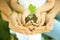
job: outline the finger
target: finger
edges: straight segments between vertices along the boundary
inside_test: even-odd
[[[28,28],[24,27],[22,29],[25,33],[26,34],[31,34],[31,32]]]
[[[22,14],[20,14],[22,13],[18,14],[18,16],[17,20],[19,25],[22,26],[23,26],[21,22],[22,21],[21,17],[22,19]]]
[[[50,15],[46,16],[48,17],[46,23],[46,29],[48,30],[52,30],[53,26],[54,18]]]
[[[25,19],[28,15],[29,16],[30,13],[27,9],[22,15],[22,23],[25,24]]]
[[[31,21],[28,21],[25,25],[26,27],[32,25]]]
[[[46,14],[48,13],[45,12],[43,13],[41,13],[41,20],[42,20],[40,24],[41,26],[44,25],[46,18]]]
[[[36,24],[37,22],[39,24],[41,21],[41,14],[37,11],[35,14],[35,15],[37,18]]]
[[[46,31],[46,27],[44,26],[40,26],[36,28],[33,32],[33,34],[38,34],[42,33]]]
[[[13,9],[14,9],[18,12],[23,13],[25,10],[25,8],[18,4],[18,0],[11,0],[10,2]]]
[[[10,30],[12,30],[16,32],[21,33],[22,33],[23,35],[24,31],[18,29],[20,28],[14,26],[10,23],[9,22],[9,26]]]
[[[4,21],[8,21],[9,20],[5,14],[3,13],[1,13],[2,17],[2,18]]]
[[[52,14],[48,14],[46,18],[46,23],[52,23],[52,22],[54,19]]]
[[[60,0],[56,0],[54,8],[48,13],[51,14],[54,19],[58,13],[59,11],[60,13]]]
[[[9,24],[9,28],[14,31],[19,33],[26,34],[30,34],[31,32],[26,28],[22,26],[15,27],[10,21]]]
[[[32,19],[31,21],[34,26],[38,26],[40,24],[35,23]]]
[[[22,14],[22,23],[25,24],[25,14]]]
[[[4,13],[4,16],[5,14],[8,19],[9,19],[9,18],[12,13],[12,12],[6,0],[0,0],[0,11]]]
[[[12,24],[16,27],[18,26],[17,17],[18,16],[16,12],[14,12],[10,18],[11,19],[9,19]]]

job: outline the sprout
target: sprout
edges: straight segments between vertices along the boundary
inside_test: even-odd
[[[30,17],[30,20],[33,16],[35,12],[36,8],[36,6],[33,6],[31,3],[28,8],[30,11],[29,19]]]

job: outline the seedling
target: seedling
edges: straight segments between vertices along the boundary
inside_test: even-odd
[[[31,19],[35,13],[36,7],[37,6],[33,6],[31,3],[28,8],[30,11],[29,19],[30,18]]]

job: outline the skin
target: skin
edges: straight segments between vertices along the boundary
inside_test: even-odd
[[[47,3],[41,7],[39,9],[38,7],[36,11],[40,11],[38,12],[44,11],[42,12],[47,11],[48,11],[52,8],[53,8],[55,4],[55,0],[47,0]]]
[[[37,18],[37,19],[36,23],[40,24],[41,22],[41,13],[44,12],[48,11],[53,8],[55,4],[55,0],[47,0],[47,3],[41,7],[39,8],[37,8],[37,9],[35,13],[35,14]],[[44,22],[43,18],[42,16],[42,19]],[[37,15],[38,15],[38,16],[37,17]]]
[[[12,8],[19,12],[23,13],[22,19],[22,23],[25,24],[25,18],[31,13],[23,7],[21,6],[17,3],[19,1],[17,0],[11,0],[11,4]],[[48,0],[46,4],[47,5],[42,6],[44,7],[37,8],[36,12],[35,13],[35,14],[38,19],[36,23],[39,23],[40,25],[40,21],[42,25],[41,18],[40,16],[42,15],[40,15],[41,11],[48,11],[49,10],[54,6],[55,0],[51,1],[53,0]],[[38,14],[39,16],[40,17],[37,16]],[[51,6],[51,4],[52,4],[52,5]],[[25,10],[25,11],[24,12],[24,10]],[[28,12],[28,13],[27,14],[27,12]],[[38,12],[38,13],[37,14],[37,12]],[[25,14],[26,14],[26,15],[25,16]],[[43,18],[42,17],[42,19],[43,19]]]
[[[30,26],[27,26],[25,27],[22,25],[22,23],[25,24],[25,19],[30,14],[29,10],[24,9],[23,7],[18,5],[17,0],[11,0],[11,7],[16,10],[16,11],[19,12],[20,14],[16,13],[16,12],[12,12],[11,9],[9,8],[9,6],[7,6],[7,4],[5,0],[4,1],[0,1],[0,4],[1,4],[0,9],[3,12],[3,14],[5,14],[6,17],[8,17],[10,13],[11,14],[11,13],[14,13],[8,18],[9,19],[9,27],[12,30],[23,34],[37,34],[38,33],[40,34],[40,33],[43,33],[43,32],[49,32],[50,30],[52,30],[53,27],[53,21],[54,21],[55,16],[57,15],[57,13],[60,11],[60,6],[59,5],[60,4],[60,0],[56,0],[56,4],[55,4],[55,0],[48,0],[48,2],[43,7],[39,8],[36,10],[35,14],[38,19],[37,21],[37,24],[38,22],[41,22],[41,25],[38,26],[38,27],[34,26],[31,25],[31,27]],[[45,26],[40,26],[43,25],[46,20],[46,25]],[[50,12],[48,14],[46,13],[48,11]],[[5,6],[2,5],[4,3],[5,4]],[[30,31],[29,29],[33,30],[33,31]],[[27,25],[31,22],[28,22]],[[7,9],[5,11],[3,9]],[[34,24],[33,21],[31,21]],[[35,28],[35,30],[32,29]],[[41,14],[41,12],[43,13]],[[8,15],[7,13],[9,13]],[[22,12],[23,14],[21,14]],[[22,21],[20,19],[22,19]],[[33,28],[30,28],[33,27]],[[2,2],[4,2],[2,3]],[[56,5],[54,6],[54,5]],[[52,9],[52,8],[54,8]],[[26,15],[26,14],[28,14]],[[23,15],[21,16],[21,15]],[[37,15],[39,15],[37,16]],[[43,17],[43,16],[45,16]],[[23,22],[21,23],[21,22]],[[6,6],[6,7],[5,6]],[[8,9],[9,8],[9,9]],[[20,9],[21,8],[21,9]],[[51,9],[51,10],[50,9]],[[50,10],[50,11],[49,10]],[[45,14],[46,14],[46,15]],[[7,15],[7,16],[6,15]],[[20,31],[21,30],[21,31]]]
[[[26,9],[18,4],[18,2],[17,4],[18,0],[11,0],[10,3],[13,9],[20,13],[24,13],[22,15],[22,23],[25,24],[25,19],[30,13],[28,9]],[[25,16],[25,14],[26,14],[26,15]]]
[[[36,24],[38,24],[42,26],[44,24],[46,15],[48,13],[45,13],[45,11],[49,11],[50,9],[54,7],[55,1],[56,0],[51,1],[53,0],[48,0],[46,4],[42,7],[38,8],[37,9],[35,13],[35,14],[37,18]],[[52,5],[51,6],[51,4],[52,4]],[[37,17],[37,15],[38,15],[38,16]]]
[[[9,28],[14,31],[22,34],[30,34],[32,33],[28,30],[30,29],[26,29],[28,28],[22,26],[14,27],[11,23],[10,21],[9,26]]]
[[[33,31],[33,34],[41,33],[46,32],[48,32],[52,30],[53,26],[54,19],[58,13],[59,11],[60,13],[60,0],[56,0],[56,3],[53,9],[47,14],[46,21],[46,26],[41,26],[35,29],[35,31]],[[37,31],[38,31],[38,32],[37,33]]]
[[[43,25],[45,21],[42,16],[42,18],[40,13],[43,11],[44,12],[44,11],[47,11],[50,10],[54,5],[55,4],[55,0],[52,1],[52,0],[48,0],[48,2],[46,3],[46,5],[44,5],[43,7],[37,8],[37,10],[36,10],[35,14],[37,18],[36,24],[40,24]],[[25,24],[25,19],[31,13],[29,11],[26,11],[23,13],[23,16],[22,16],[22,22],[23,22],[23,24]],[[42,13],[42,14],[45,14],[45,13]],[[47,8],[45,9],[45,8]],[[27,14],[25,15],[25,14]],[[52,4],[52,5],[51,4]],[[37,16],[38,15],[38,16]],[[45,15],[44,15],[45,16]],[[43,20],[43,21],[42,20]],[[42,21],[42,22],[41,21]],[[35,23],[34,24],[35,24]]]
[[[20,16],[21,14],[18,15],[16,12],[12,12],[8,4],[8,5],[6,0],[0,0],[0,10],[2,12],[2,18],[3,18],[3,20],[8,21],[9,22],[9,28],[14,31],[19,32],[19,33],[26,33],[26,34],[29,34],[30,32],[26,32],[29,31],[28,29],[22,26],[21,22],[20,22],[21,16]],[[22,27],[22,29],[20,28],[19,27]],[[21,30],[21,31],[18,31],[18,30]],[[23,30],[24,32],[22,32]],[[12,14],[12,13],[14,13]],[[18,29],[16,30],[16,29]],[[22,29],[24,29],[22,30]],[[18,21],[17,21],[18,20]],[[18,28],[17,27],[18,27]],[[25,31],[24,30],[25,30]]]
[[[43,12],[42,14],[41,12],[41,21],[39,25],[43,26],[46,20],[47,12]]]
[[[30,11],[29,10],[25,10],[23,14],[22,15],[22,22],[25,26],[26,21],[25,23],[25,19],[30,13]]]
[[[21,14],[19,14],[15,12],[14,11],[9,20],[9,27],[10,29],[19,33],[26,34],[31,34],[31,33],[28,28],[24,27],[21,23]]]
[[[55,16],[52,17],[55,18],[58,12],[60,12],[60,7],[59,3],[60,5],[60,0],[56,0],[55,6],[54,7],[49,13],[50,15],[50,13]]]
[[[26,9],[18,4],[18,0],[10,0],[10,5],[11,3],[12,8],[18,12],[23,13],[25,10]]]
[[[46,25],[44,26],[39,25],[39,27],[36,27],[34,31],[32,31],[32,34],[36,34],[39,33],[39,34],[44,32],[49,32],[50,30],[52,30],[53,27],[53,21],[57,13],[59,11],[59,8],[60,6],[59,5],[57,6],[58,2],[56,1],[56,3],[55,6],[54,6],[55,1],[53,2],[52,0],[51,3],[48,4],[47,2],[47,5],[44,6],[39,10],[38,11],[36,10],[37,12],[39,12],[38,14],[40,14],[40,11],[45,13],[44,11],[48,11],[48,10],[52,9],[51,11],[49,11],[49,13],[47,14],[47,17],[46,17]],[[24,14],[23,14],[25,17],[22,17],[23,19],[28,16],[29,14],[27,16],[25,14],[27,14],[27,11],[24,12]],[[41,15],[44,15],[44,14],[41,14]],[[52,6],[50,7],[50,5]],[[46,7],[46,9],[44,7]],[[43,18],[42,19],[44,21]],[[29,28],[28,26],[27,28]],[[35,27],[35,26],[32,26]],[[53,16],[51,17],[51,16]],[[39,18],[37,17],[39,19]],[[52,3],[53,2],[53,3]],[[50,5],[49,5],[50,4]],[[52,5],[51,4],[52,4]],[[48,7],[47,6],[48,6]],[[54,7],[54,8],[53,7]],[[53,9],[52,8],[53,8]],[[42,11],[41,11],[42,10]],[[37,13],[36,13],[37,14]],[[37,15],[36,15],[37,16]],[[42,16],[41,16],[42,17]]]
[[[6,0],[0,0],[0,10],[3,14],[1,15],[5,15],[7,18],[7,20],[12,13],[11,9],[10,9],[9,5],[8,5]]]

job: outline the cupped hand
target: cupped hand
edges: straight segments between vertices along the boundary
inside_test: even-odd
[[[18,21],[17,23],[18,14],[15,12],[13,12],[9,19],[9,24],[11,22],[13,26],[18,27]]]
[[[37,11],[35,14],[35,15],[37,18],[37,19],[36,23],[40,25],[44,25],[46,17],[47,12],[46,14],[46,12],[42,12],[41,10],[41,12]]]
[[[49,13],[51,14],[47,14],[46,21],[46,27],[47,25],[46,29],[48,30],[52,30],[53,26],[54,22],[53,24],[54,20],[53,14]]]
[[[33,32],[33,34],[44,33],[44,32],[48,32],[52,30],[53,26],[54,19],[52,14],[47,14],[46,19],[46,24],[42,26],[40,24],[38,27],[37,26]]]
[[[22,23],[25,24],[26,22],[25,21],[26,17],[28,17],[30,13],[30,11],[29,10],[25,10],[22,15]]]
[[[37,18],[37,19],[36,23],[39,24],[40,24],[41,20],[41,16],[40,12],[36,10],[35,15]]]
[[[21,13],[19,14],[15,12],[13,12],[13,13],[9,19],[9,27],[10,29],[19,33],[26,34],[31,34],[31,33],[28,28],[24,27],[22,23],[21,22],[21,17],[22,17]]]

